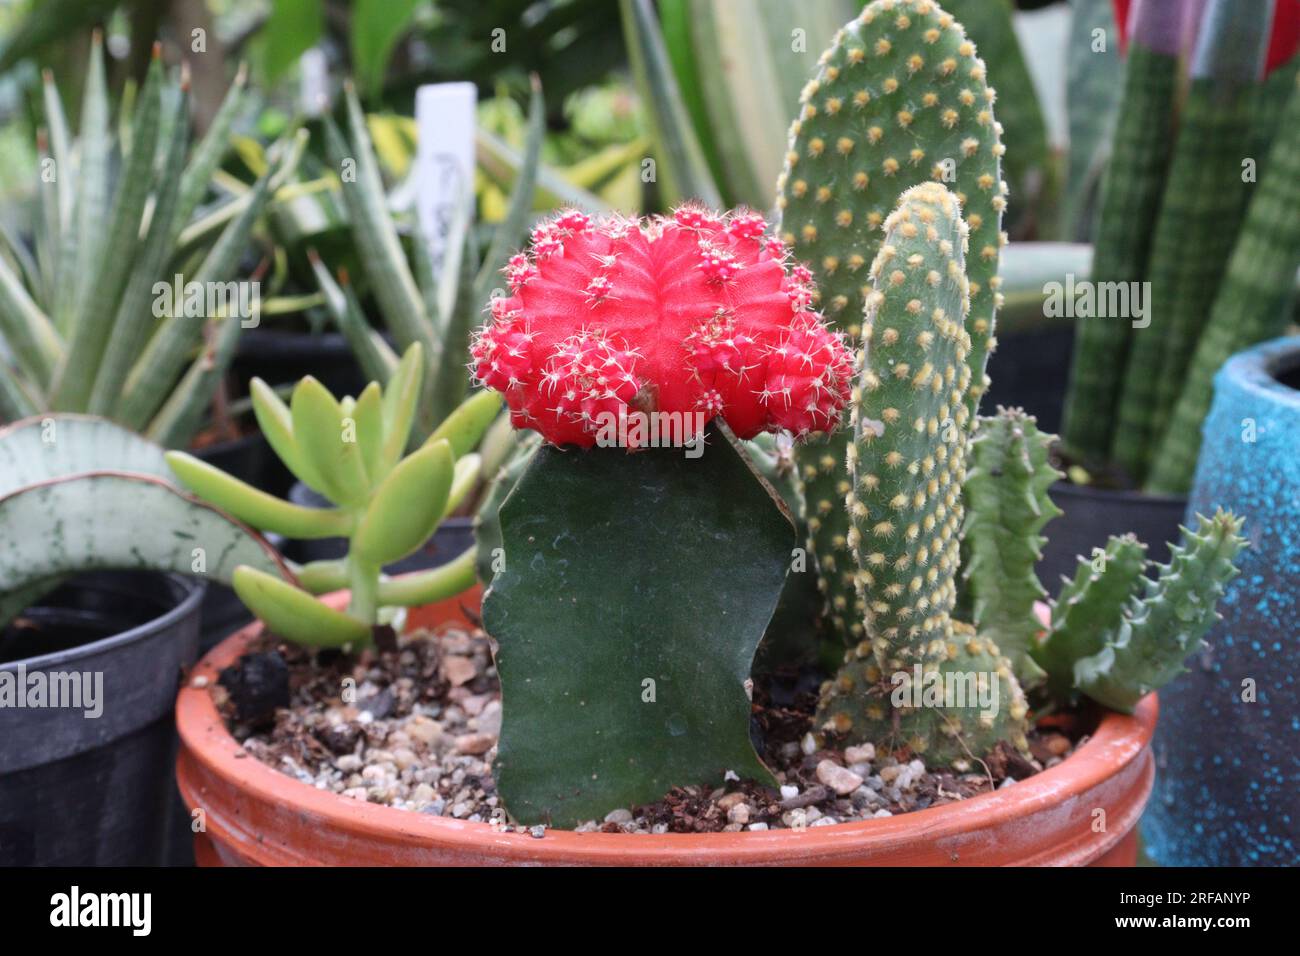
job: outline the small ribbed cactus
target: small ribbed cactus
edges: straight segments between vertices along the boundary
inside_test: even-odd
[[[986,83],[986,69],[958,22],[931,0],[875,0],[837,34],[803,93],[778,191],[781,235],[799,260],[807,262],[817,278],[818,302],[830,322],[854,339],[858,336],[864,300],[870,288],[867,270],[881,245],[883,223],[906,188],[930,180],[949,183],[960,201],[970,231],[971,257],[967,265],[971,307],[965,321],[972,342],[966,358],[974,383],[964,400],[973,415],[983,389],[985,356],[993,348],[1002,214],[1007,192],[1000,174],[1001,128],[994,116],[995,92]],[[807,493],[811,549],[816,556],[830,624],[849,644],[861,639],[864,608],[855,598],[853,558],[847,550],[848,521],[840,505],[848,486],[845,465],[846,434],[836,433],[804,445],[797,454]]]
[[[1118,711],[1131,712],[1139,699],[1183,673],[1185,659],[1199,648],[1205,634],[1218,618],[1215,607],[1230,580],[1239,572],[1233,561],[1246,543],[1240,534],[1244,520],[1220,509],[1211,519],[1197,514],[1196,529],[1183,528],[1181,543],[1172,547],[1170,564],[1161,566],[1155,581],[1138,576],[1135,585],[1142,595],[1132,595],[1117,615],[1108,600],[1093,602],[1091,591],[1105,589],[1110,583],[1100,576],[1073,590],[1076,603],[1103,605],[1090,623],[1102,646],[1095,653],[1082,657],[1066,654],[1066,660],[1073,658],[1069,672],[1071,687]],[[1041,649],[1044,661],[1071,637],[1055,628]]]
[[[957,592],[970,414],[966,400],[972,387],[969,335],[963,322],[969,312],[969,285],[964,266],[969,234],[954,195],[940,184],[923,184],[908,190],[885,224],[886,238],[870,269],[874,287],[866,300],[862,366],[851,406],[852,438],[847,457],[852,485],[844,503],[852,524],[847,537],[857,565],[856,581],[865,605],[865,639],[847,654],[844,666],[826,688],[818,722],[853,741],[865,740],[928,755],[939,762],[961,764],[986,753],[1002,739],[1024,747],[1026,704],[1010,665],[993,641],[952,618]],[[923,686],[939,679],[968,677],[988,693],[996,689],[993,708],[968,698],[964,706],[897,706],[890,699],[898,684],[916,684],[918,675]]]
[[[996,417],[982,418],[971,446],[971,466],[965,491],[969,507],[964,534],[968,552],[963,570],[973,598],[973,621],[980,633],[994,640],[1011,662],[1016,676],[1026,690],[1042,681],[1043,672],[1029,655],[1040,628],[1033,612],[1035,602],[1044,601],[1048,594],[1033,570],[1046,540],[1040,533],[1045,524],[1062,512],[1048,496],[1047,489],[1061,474],[1049,463],[1049,449],[1055,437],[1038,432],[1035,419],[1018,409],[999,409]]]

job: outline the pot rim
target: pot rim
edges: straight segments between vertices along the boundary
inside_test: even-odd
[[[1278,380],[1277,374],[1300,371],[1300,336],[1288,336],[1267,341],[1239,353],[1230,358],[1216,375],[1216,387],[1221,383],[1228,383],[1233,387],[1247,392],[1266,401],[1281,404],[1300,411],[1300,389],[1291,387]]]
[[[202,773],[258,804],[292,808],[299,819],[349,833],[354,840],[375,837],[405,846],[444,847],[466,852],[478,846],[521,859],[543,862],[616,863],[627,860],[656,863],[707,862],[712,854],[721,853],[730,861],[765,863],[822,851],[828,855],[843,854],[865,840],[880,848],[961,838],[997,826],[1011,826],[1030,814],[1071,805],[1148,754],[1159,708],[1155,692],[1142,699],[1131,716],[1106,710],[1091,737],[1066,760],[1008,788],[902,815],[804,829],[663,835],[586,833],[547,828],[543,840],[525,832],[500,833],[490,822],[475,823],[363,802],[307,785],[251,757],[231,735],[212,700],[210,689],[221,669],[233,663],[262,632],[261,621],[255,621],[221,642],[199,661],[177,698],[176,719],[182,746],[178,760],[183,796],[192,807],[211,787],[200,784],[191,793],[193,770],[186,764],[197,763]],[[1084,863],[1107,852],[1135,826],[1150,790],[1154,768],[1149,759],[1142,770],[1141,797],[1119,806],[1103,838],[1054,847],[1060,859]],[[478,598],[478,588],[434,606],[443,622],[466,619],[458,601]],[[232,843],[240,843],[239,824],[224,820],[221,806],[207,807],[210,831],[232,830]],[[346,601],[346,591],[327,596],[333,602]],[[1018,863],[1036,862],[1032,853]]]
[[[75,647],[14,661],[0,662],[0,670],[16,670],[20,665],[26,670],[43,670],[56,665],[61,665],[143,639],[170,628],[193,611],[202,600],[207,590],[207,581],[172,572],[143,571],[170,580],[178,585],[182,595],[169,610],[134,627]],[[122,572],[139,569],[103,569]],[[101,573],[97,570],[85,573]]]
[[[1064,478],[1053,482],[1049,488],[1049,493],[1056,494],[1082,499],[1108,499],[1134,505],[1159,507],[1164,506],[1175,507],[1180,510],[1185,509],[1189,496],[1163,493],[1151,493],[1135,489],[1125,489],[1107,488],[1090,485],[1078,485]]]

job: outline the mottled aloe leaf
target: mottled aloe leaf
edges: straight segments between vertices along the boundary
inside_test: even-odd
[[[248,565],[281,577],[292,578],[274,551],[261,537],[221,512],[190,497],[162,479],[143,475],[95,472],[53,479],[19,489],[0,499],[0,526],[7,530],[0,542],[0,595],[54,575],[101,569],[172,571],[229,584],[236,565]],[[148,533],[142,533],[142,521],[147,523]]]
[[[675,785],[720,783],[727,771],[769,784],[774,780],[758,758],[749,739],[750,705],[745,688],[753,656],[781,592],[796,533],[776,497],[714,425],[703,456],[690,460],[681,449],[565,451],[543,446],[499,511],[505,560],[483,602],[484,626],[500,646],[496,659],[503,690],[504,719],[495,774],[508,810],[521,822],[571,826],[614,810],[658,799]]]

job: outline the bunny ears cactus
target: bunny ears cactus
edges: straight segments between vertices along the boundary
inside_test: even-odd
[[[668,219],[593,218],[572,209],[534,228],[530,252],[514,255],[505,269],[512,295],[492,300],[492,320],[471,348],[477,380],[505,395],[515,427],[535,429],[553,444],[592,447],[603,423],[613,423],[634,411],[682,414],[690,438],[708,419],[720,415],[741,439],[784,428],[797,436],[833,429],[848,398],[853,361],[839,334],[828,330],[810,307],[814,297],[811,274],[804,266],[791,264],[784,243],[766,235],[764,217],[744,210],[719,215],[698,205],[684,205]]]
[[[172,451],[165,458],[175,474],[192,492],[256,528],[298,538],[347,537],[350,551],[342,560],[313,562],[295,569],[301,588],[252,567],[238,567],[233,574],[233,586],[244,603],[277,634],[304,644],[323,646],[366,645],[384,607],[420,605],[452,596],[474,583],[473,548],[441,568],[393,579],[384,577],[382,568],[414,552],[462,500],[477,480],[481,463],[472,450],[501,407],[496,395],[481,392],[464,401],[419,448],[405,456],[421,386],[423,363],[420,345],[409,347],[385,389],[373,382],[356,398],[337,399],[310,375],[297,384],[287,407],[261,379],[252,380],[253,407],[264,436],[291,472],[334,504],[329,508],[306,508],[273,497],[188,454]],[[352,590],[347,612],[334,611],[311,596],[346,587]]]

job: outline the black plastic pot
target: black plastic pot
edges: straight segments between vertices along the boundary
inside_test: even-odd
[[[1054,434],[1059,432],[1063,416],[1066,379],[1070,365],[1074,333],[1072,323],[1056,323],[1019,329],[998,334],[998,346],[989,359],[987,371],[991,379],[990,387],[981,403],[982,414],[991,415],[998,406],[1021,408],[1036,418],[1040,430]]]
[[[394,574],[425,570],[443,565],[457,557],[474,543],[473,518],[468,516],[447,518],[417,552],[385,568],[388,573]],[[285,542],[283,549],[285,556],[298,563],[341,558],[346,554],[346,541],[340,537],[314,540],[295,540]],[[303,483],[297,481],[290,490],[289,497],[292,502],[307,507],[327,507],[328,501]]]
[[[254,376],[274,385],[293,383],[310,374],[320,381],[336,396],[351,395],[356,397],[368,382],[342,333],[310,333],[257,328],[245,330],[239,337],[236,353],[230,370],[243,391]]]
[[[0,865],[159,865],[173,858],[170,843],[179,827],[175,815],[173,706],[182,672],[196,659],[202,584],[174,575],[138,572],[98,572],[76,576],[27,611],[0,636],[0,680],[26,688],[22,706],[0,706]],[[67,689],[71,675],[88,675],[100,715],[88,717],[85,697],[79,707],[35,706],[32,685],[57,679]]]
[[[1048,540],[1036,568],[1039,578],[1052,595],[1060,591],[1062,576],[1073,578],[1079,556],[1091,557],[1094,548],[1105,548],[1109,536],[1131,532],[1148,546],[1147,557],[1153,561],[1166,562],[1169,557],[1169,543],[1177,540],[1188,500],[1180,496],[1157,496],[1134,491],[1118,491],[1075,485],[1062,481],[1049,488],[1050,497],[1064,513],[1050,522],[1043,531]]]
[[[241,438],[208,446],[195,452],[196,456],[263,491],[282,497],[287,494],[294,480],[292,475],[278,459],[260,432]],[[229,587],[210,583],[202,601],[199,654],[205,653],[235,630],[252,621],[252,615]]]

